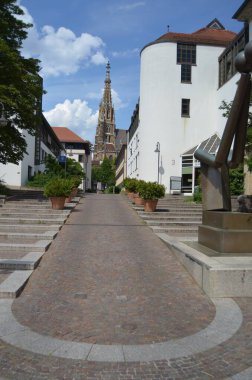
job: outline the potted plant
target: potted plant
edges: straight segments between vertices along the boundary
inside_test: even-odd
[[[138,182],[136,186],[136,193],[134,197],[135,204],[138,205],[144,205],[145,201],[140,195],[141,188],[146,182],[143,180],[138,180]]]
[[[54,177],[45,185],[44,190],[44,195],[49,198],[50,198],[52,204],[52,208],[55,209],[64,209],[65,200],[71,193],[72,189],[72,185],[71,180],[58,177]]]
[[[152,212],[156,210],[158,199],[164,197],[165,193],[165,186],[160,184],[158,184],[155,182],[145,182],[144,184],[143,182],[139,189],[139,195],[145,200],[144,209],[145,212]]]
[[[72,176],[69,178],[72,184],[72,188],[70,196],[66,199],[66,202],[71,202],[72,198],[76,196],[78,192],[78,188],[80,185],[82,181],[81,177],[79,176]]]
[[[134,196],[137,191],[136,189],[137,187],[138,180],[134,178],[127,178],[127,180],[124,184],[126,190],[128,194],[128,196],[133,202],[134,200]]]

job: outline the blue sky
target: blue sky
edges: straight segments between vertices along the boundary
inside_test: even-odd
[[[167,32],[167,24],[172,32],[190,33],[205,26],[216,17],[227,29],[237,32],[241,30],[243,24],[231,18],[243,1],[241,0],[73,0],[69,1],[61,0],[19,0],[19,4],[23,7],[25,14],[24,19],[34,24],[23,47],[23,54],[27,57],[31,56],[41,59],[41,72],[44,82],[44,88],[47,92],[43,99],[43,108],[45,115],[52,126],[64,126],[71,129],[84,138],[94,142],[98,111],[104,84],[106,63],[109,58],[111,66],[112,95],[116,113],[116,127],[126,129],[130,126],[130,119],[139,96],[139,79],[140,51],[144,46]]]

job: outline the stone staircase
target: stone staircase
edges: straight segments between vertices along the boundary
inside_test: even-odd
[[[166,233],[172,236],[177,237],[181,240],[197,240],[198,228],[202,220],[202,206],[191,202],[187,202],[185,196],[173,195],[168,195],[164,198],[159,200],[156,211],[154,212],[144,212],[143,206],[133,206],[138,214],[155,233]]]
[[[0,207],[0,298],[14,298],[18,296],[22,290],[32,273],[39,263],[44,254],[68,217],[71,211],[78,202],[80,198],[76,197],[71,204],[66,204],[65,210],[52,210],[50,201],[46,200],[41,193],[32,191],[24,194],[21,192],[8,198]]]

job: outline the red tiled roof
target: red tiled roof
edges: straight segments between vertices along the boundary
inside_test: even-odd
[[[170,32],[167,33],[158,38],[155,42],[169,41],[180,42],[187,42],[210,45],[221,46],[227,46],[235,37],[237,34],[231,31],[209,28],[202,28],[195,32],[190,34]]]
[[[69,129],[65,127],[52,127],[53,130],[58,138],[61,142],[76,142],[85,143],[86,141],[84,140],[72,131]]]

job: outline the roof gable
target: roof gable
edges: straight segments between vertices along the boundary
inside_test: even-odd
[[[65,127],[52,127],[53,130],[58,138],[61,142],[74,142],[85,143],[86,141],[69,129]]]

